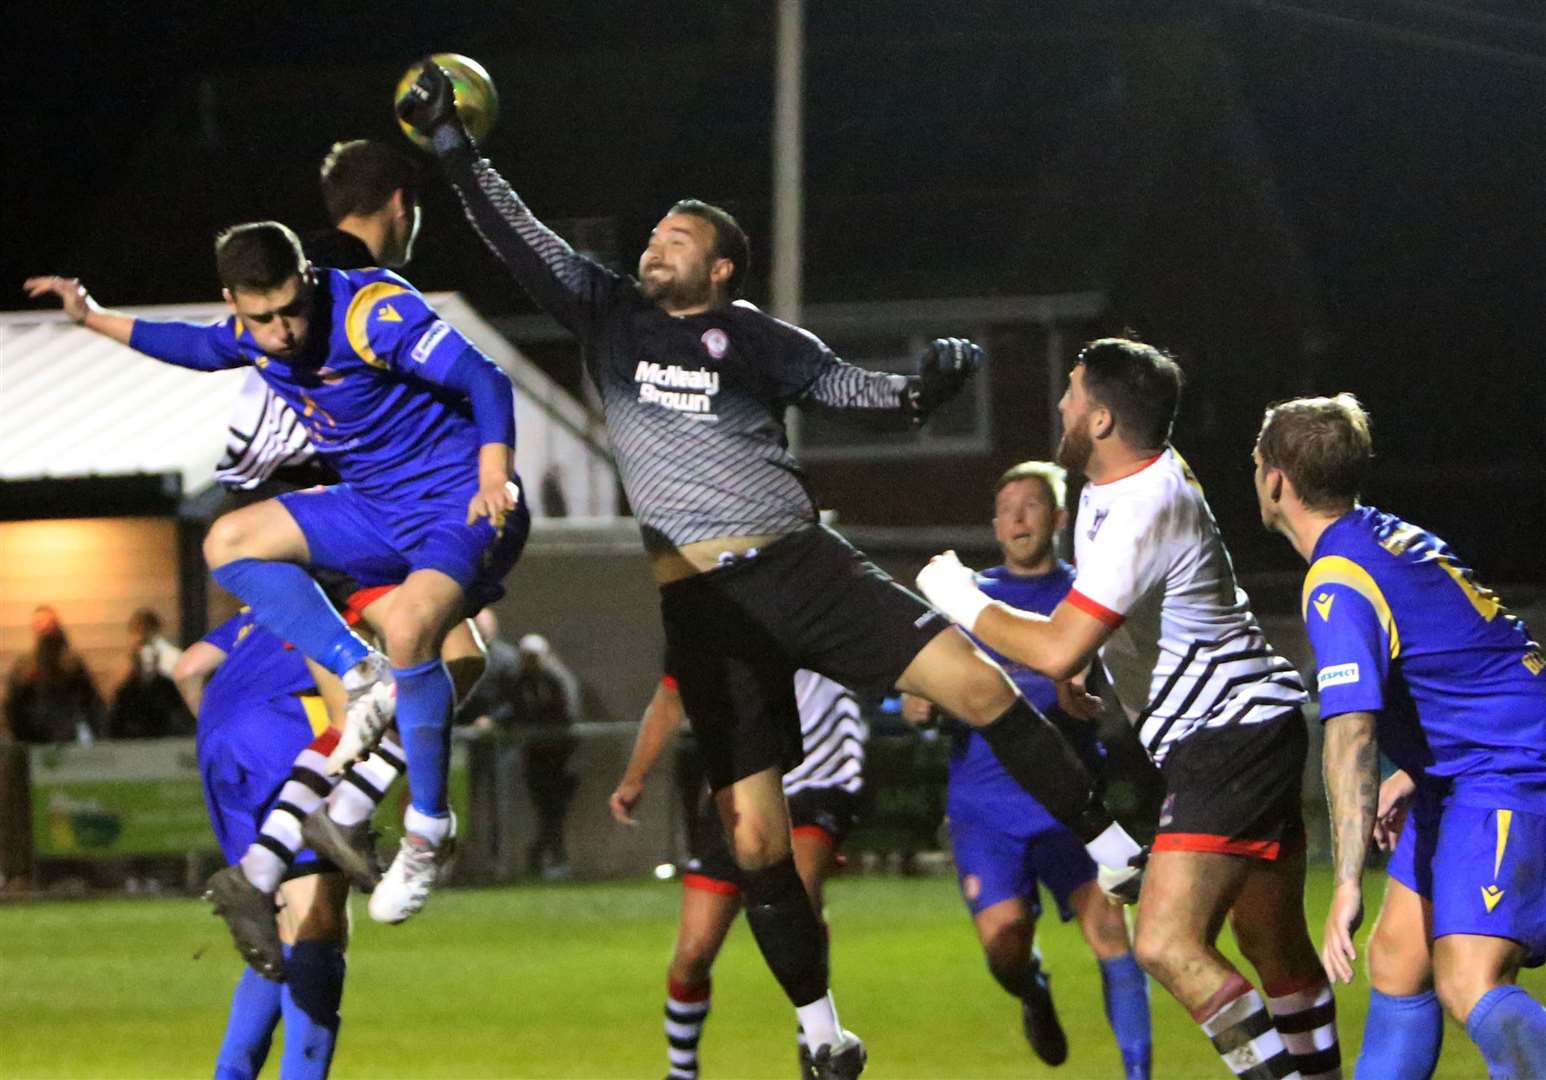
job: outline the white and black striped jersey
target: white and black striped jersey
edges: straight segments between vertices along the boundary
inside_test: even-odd
[[[855,794],[863,787],[863,771],[868,730],[856,698],[846,687],[820,674],[802,669],[796,672],[794,683],[800,718],[804,757],[801,763],[783,776],[783,787],[787,796],[812,788],[836,788]]]
[[[451,161],[447,167],[474,227],[538,304],[580,339],[588,372],[601,393],[609,439],[630,504],[650,551],[707,539],[788,532],[817,522],[817,510],[800,466],[788,450],[783,413],[786,405],[800,404],[894,416],[899,427],[906,423],[908,380],[904,376],[870,372],[839,360],[818,338],[741,302],[699,315],[672,317],[640,291],[637,282],[583,257],[537,219],[487,161]]]
[[[215,480],[226,488],[254,490],[281,468],[306,464],[317,456],[298,415],[273,392],[255,370],[248,370],[242,385],[228,427],[229,435],[225,451],[215,470]]]
[[[1115,629],[1100,653],[1118,696],[1151,756],[1159,763],[1177,741],[1201,729],[1260,722],[1307,703],[1306,689],[1294,665],[1276,654],[1267,642],[1236,579],[1230,559],[1200,485],[1181,456],[1169,448],[1136,473],[1105,484],[1086,484],[1081,495],[1075,531],[1076,577],[1068,601]]]

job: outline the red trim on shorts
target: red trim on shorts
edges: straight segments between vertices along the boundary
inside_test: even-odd
[[[830,848],[836,848],[836,839],[829,832],[819,825],[804,825],[792,828],[792,835],[797,837],[802,836],[815,837]]]
[[[1267,861],[1276,861],[1283,852],[1279,841],[1243,840],[1208,834],[1190,833],[1160,833],[1155,840],[1151,850],[1236,855]]]
[[[740,892],[738,886],[730,882],[696,873],[685,873],[683,877],[683,886],[725,896],[737,896]]]
[[[354,626],[362,619],[364,609],[374,602],[399,587],[394,584],[359,589],[348,597],[345,610],[341,613],[347,625]]]
[[[670,674],[663,674],[661,678],[661,686],[670,691],[679,691],[679,685],[676,677]]]
[[[1066,595],[1065,601],[1077,609],[1090,615],[1113,629],[1120,627],[1125,620],[1125,616],[1109,609],[1074,589]]]

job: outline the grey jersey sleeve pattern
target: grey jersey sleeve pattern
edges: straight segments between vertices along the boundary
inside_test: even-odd
[[[543,309],[583,340],[590,338],[594,322],[622,280],[616,274],[574,251],[569,244],[534,216],[506,180],[484,158],[449,168],[452,182],[475,229],[495,255],[510,268],[517,281]]]
[[[870,410],[897,411],[905,408],[908,378],[903,375],[869,371],[836,358],[824,366],[807,388],[800,400],[802,404],[808,401],[827,408],[841,410]]]

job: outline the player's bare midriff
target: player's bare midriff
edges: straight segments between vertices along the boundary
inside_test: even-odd
[[[713,538],[650,553],[651,565],[657,583],[663,585],[723,566],[723,555],[739,556],[754,548],[765,547],[787,534],[760,534],[760,535]]]

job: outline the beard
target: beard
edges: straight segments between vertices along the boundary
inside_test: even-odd
[[[1083,475],[1086,466],[1093,452],[1093,441],[1086,430],[1081,427],[1071,427],[1064,432],[1058,446],[1056,456],[1058,464],[1069,472]]]
[[[646,273],[641,277],[640,288],[644,296],[664,308],[671,309],[700,306],[708,303],[712,297],[707,264],[690,269],[682,274],[674,273],[666,278],[653,277]]]

